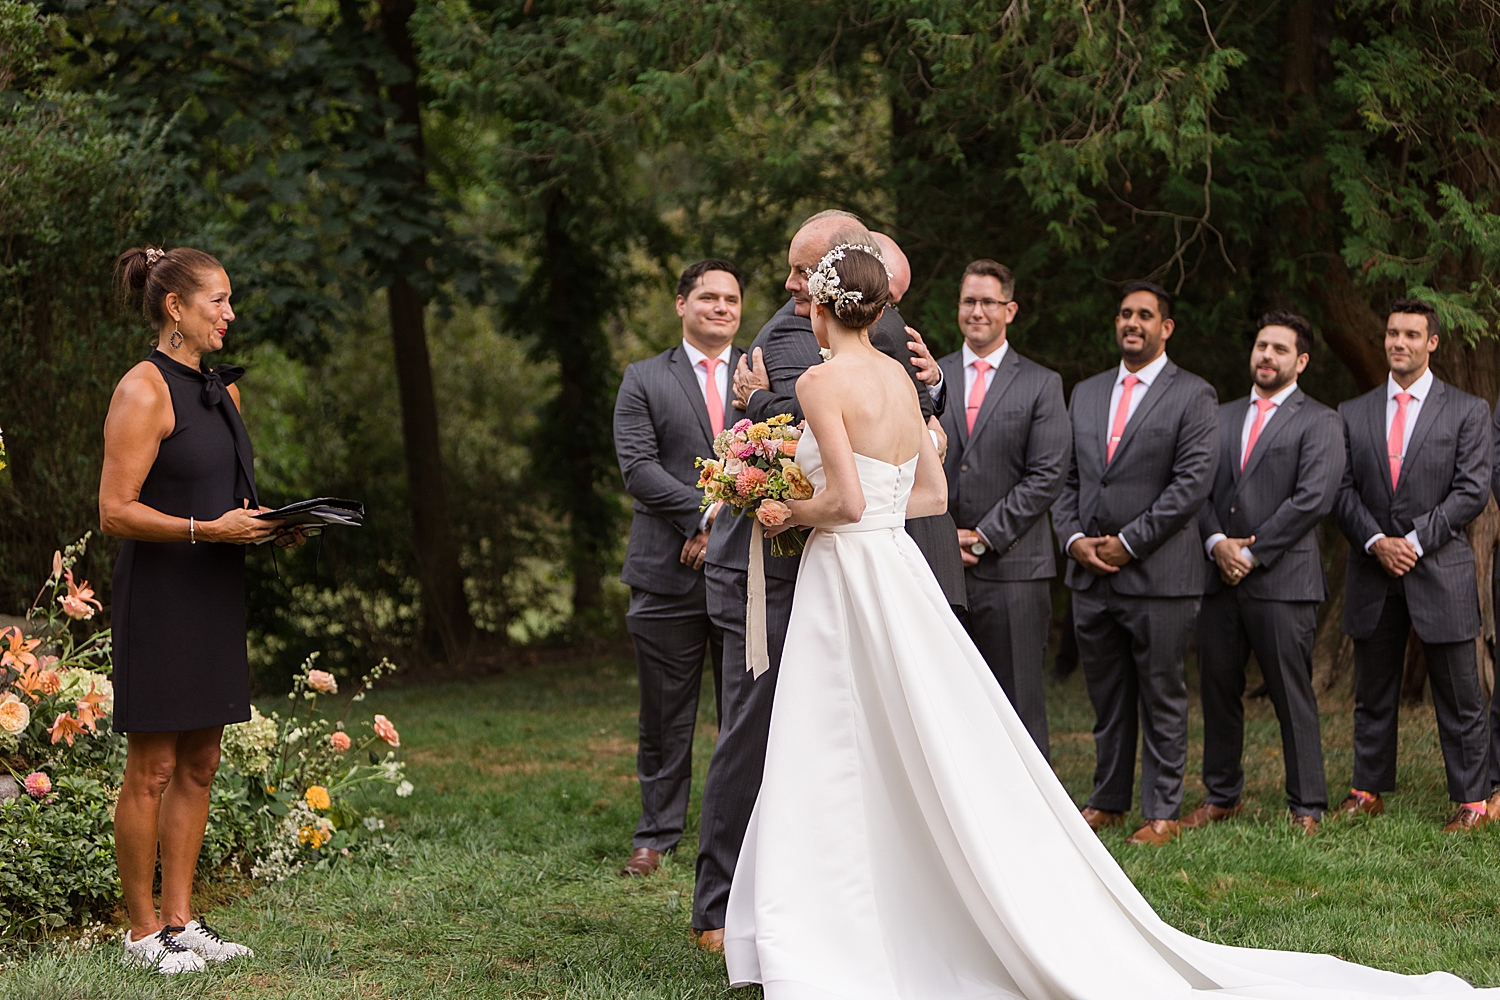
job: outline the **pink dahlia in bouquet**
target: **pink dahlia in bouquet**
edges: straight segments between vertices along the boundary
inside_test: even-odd
[[[813,487],[804,472],[795,462],[797,443],[802,433],[789,414],[779,414],[759,423],[742,420],[718,435],[713,444],[715,457],[697,459],[701,471],[699,485],[704,491],[703,510],[722,502],[736,515],[754,515],[764,525],[773,527],[784,523],[788,514],[784,501],[809,499],[813,494]],[[801,530],[791,529],[772,537],[771,551],[774,556],[793,556],[803,551],[806,536]]]

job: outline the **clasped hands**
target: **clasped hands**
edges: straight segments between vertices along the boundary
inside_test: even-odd
[[[1097,576],[1103,576],[1117,573],[1119,569],[1131,561],[1131,554],[1117,535],[1106,535],[1097,537],[1081,537],[1074,540],[1068,549],[1068,554],[1086,569]]]
[[[1214,545],[1212,555],[1222,581],[1228,585],[1236,585],[1256,566],[1253,561],[1245,558],[1244,553],[1256,540],[1255,535],[1244,538],[1223,538]]]
[[[706,550],[711,528],[723,504],[719,503],[710,508],[704,529],[687,539],[684,544],[680,556],[680,562],[694,570],[702,569],[706,558]]]
[[[1406,538],[1385,536],[1372,543],[1368,552],[1377,558],[1387,575],[1396,578],[1403,576],[1415,566],[1419,557],[1414,547]]]

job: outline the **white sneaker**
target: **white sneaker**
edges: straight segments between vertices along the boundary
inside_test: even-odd
[[[240,957],[253,957],[253,952],[248,946],[224,940],[219,934],[200,919],[196,919],[188,922],[182,931],[176,935],[176,942],[189,949],[203,960],[210,962],[223,962]]]
[[[205,967],[204,959],[178,942],[168,927],[163,927],[158,933],[133,941],[128,928],[124,938],[124,961],[128,964],[154,969],[162,974],[202,971]]]

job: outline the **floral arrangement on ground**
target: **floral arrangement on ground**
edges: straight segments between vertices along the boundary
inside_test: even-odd
[[[87,536],[55,554],[51,572],[20,627],[0,629],[0,923],[0,935],[31,936],[68,925],[85,925],[108,917],[120,899],[113,844],[113,814],[124,772],[127,738],[111,729],[113,704],[111,632],[87,625],[102,608],[87,581],[77,582],[72,572],[91,538]],[[282,880],[301,868],[327,868],[364,852],[392,853],[383,818],[358,808],[369,799],[354,794],[366,786],[387,786],[403,798],[414,791],[399,756],[400,734],[383,714],[359,721],[352,712],[375,683],[396,668],[385,659],[360,678],[334,715],[327,705],[339,690],[337,677],[316,668],[318,653],[311,654],[295,677],[288,713],[265,716],[252,706],[250,721],[224,728],[221,765],[212,789],[209,819],[199,864],[200,874]]]

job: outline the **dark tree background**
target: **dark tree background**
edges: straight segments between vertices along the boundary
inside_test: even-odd
[[[267,679],[314,645],[351,657],[387,648],[460,663],[531,643],[609,634],[618,627],[622,504],[607,426],[620,366],[673,340],[669,293],[676,268],[707,254],[735,257],[754,278],[743,339],[780,303],[786,239],[799,217],[826,206],[852,208],[904,244],[916,275],[904,309],[943,350],[959,346],[953,306],[962,265],[980,255],[1008,261],[1019,276],[1017,346],[1075,381],[1111,363],[1113,287],[1130,278],[1153,277],[1181,296],[1172,354],[1231,398],[1247,390],[1246,344],[1255,315],[1291,306],[1314,318],[1321,347],[1303,384],[1331,405],[1383,379],[1380,334],[1388,299],[1414,293],[1436,304],[1448,329],[1436,365],[1440,376],[1492,401],[1499,389],[1500,10],[1483,0],[1224,0],[1091,3],[1009,0],[649,2],[358,0],[203,4],[55,0],[38,9],[0,0],[9,24],[28,24],[31,56],[0,39],[0,246],[0,419],[15,467],[0,493],[0,594],[17,611],[52,548],[90,527],[100,419],[112,381],[143,348],[145,328],[111,308],[106,277],[111,254],[129,241],[196,242],[224,257],[243,305],[230,354],[252,366],[246,403],[266,479],[278,490],[361,495],[373,508],[368,530],[274,566],[256,559],[255,641]],[[1341,673],[1337,572],[1319,643],[1320,684]],[[1498,522],[1493,506],[1471,531],[1487,582]],[[1486,584],[1486,664],[1495,630]],[[1340,565],[1342,543],[1328,532],[1330,566]]]

